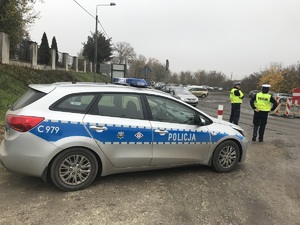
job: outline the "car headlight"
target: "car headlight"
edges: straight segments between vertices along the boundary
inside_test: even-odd
[[[243,136],[244,136],[245,138],[246,134],[244,130],[236,129],[234,130],[236,130]]]

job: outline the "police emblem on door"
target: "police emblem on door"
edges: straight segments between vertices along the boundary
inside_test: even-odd
[[[120,131],[121,132],[118,132],[117,136],[119,139],[123,139],[125,135],[124,132]]]

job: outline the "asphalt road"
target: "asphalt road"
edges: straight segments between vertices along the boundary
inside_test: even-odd
[[[113,175],[105,177],[100,177],[87,189],[75,192],[62,192],[50,184],[44,183],[41,179],[10,173],[0,166],[0,224],[90,224],[154,224],[170,224],[174,225],[191,224],[254,224],[263,225],[286,224],[293,225],[300,224],[300,156],[299,152],[300,140],[300,119],[292,119],[269,116],[264,143],[249,143],[248,159],[237,167],[236,171],[226,174],[217,173],[205,166],[196,166],[144,172]],[[216,94],[211,94],[206,98],[200,100],[198,107],[216,117],[218,105],[222,103],[224,107],[223,120],[229,120],[230,105],[227,96]],[[250,139],[252,131],[252,111],[246,98],[243,103],[240,124],[245,130]]]

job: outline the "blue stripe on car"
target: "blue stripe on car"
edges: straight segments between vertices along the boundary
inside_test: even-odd
[[[85,124],[93,137],[104,144],[152,144],[152,130],[158,129],[162,130],[164,128],[154,128],[142,126],[141,127],[128,125],[104,124],[102,125],[108,129],[99,133],[88,126],[95,125],[100,125],[98,124]],[[77,136],[90,137],[90,135],[82,123],[69,121],[64,121],[56,120],[58,121],[48,120],[49,121],[44,121],[36,127],[30,130],[31,133],[47,141],[54,142],[67,137]],[[216,135],[212,135],[208,132],[194,130],[176,129],[169,129],[167,134],[164,135],[154,132],[154,144],[191,144],[216,143],[222,138],[228,135],[227,133],[217,133]],[[236,136],[241,139],[242,139],[242,136]]]

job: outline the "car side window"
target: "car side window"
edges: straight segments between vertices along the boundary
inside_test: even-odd
[[[69,112],[82,113],[86,112],[86,111],[88,107],[96,96],[96,94],[73,94],[75,95],[70,95],[60,101],[52,107],[49,107],[52,109],[58,111],[64,111]]]
[[[140,96],[136,94],[126,93],[104,93],[101,97],[97,105],[99,115],[104,116],[118,117],[134,119],[143,119],[143,111],[142,109]]]
[[[196,112],[190,108],[173,100],[166,98],[155,96],[147,95],[149,96],[146,96],[150,109],[152,116],[152,120],[156,121],[174,123],[185,124],[189,124],[194,125],[195,123],[195,118]]]

